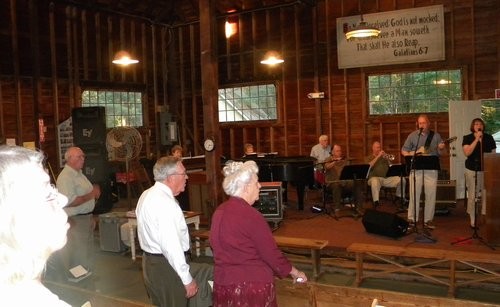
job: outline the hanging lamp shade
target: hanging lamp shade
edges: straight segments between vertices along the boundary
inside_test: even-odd
[[[121,51],[117,52],[112,62],[114,64],[126,66],[131,64],[135,64],[139,62],[138,60],[133,58],[128,52],[124,51]]]
[[[229,38],[237,33],[237,24],[236,22],[226,21],[225,24],[225,34],[226,38]]]
[[[262,64],[269,65],[274,65],[279,64],[284,62],[284,60],[281,56],[277,51],[272,50],[267,52],[266,52],[263,59],[259,62]]]
[[[353,38],[361,38],[374,37],[378,37],[378,35],[382,32],[377,28],[368,26],[368,24],[363,20],[363,16],[361,14],[361,20],[359,24],[351,29],[345,33],[346,39],[349,40]]]

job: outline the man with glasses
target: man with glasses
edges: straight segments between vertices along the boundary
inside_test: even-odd
[[[160,306],[187,306],[188,301],[195,306],[210,306],[212,302],[211,291],[206,280],[213,280],[213,270],[211,265],[190,262],[190,239],[188,229],[183,212],[175,198],[178,194],[184,191],[188,177],[185,169],[180,158],[172,156],[159,158],[153,168],[155,185],[143,192],[138,201],[136,211],[138,236],[141,248],[145,252],[142,260],[143,274],[145,286],[153,304]]]
[[[66,163],[63,169],[57,179],[56,185],[59,192],[68,198],[68,204],[64,209],[67,214],[71,227],[68,233],[68,243],[64,248],[55,254],[55,260],[50,262],[55,265],[56,270],[64,270],[64,275],[69,281],[78,282],[86,278],[91,275],[93,254],[94,236],[93,234],[95,225],[92,214],[96,200],[101,196],[101,191],[99,186],[91,183],[82,171],[85,160],[85,156],[82,150],[78,147],[69,147],[64,155]]]
[[[66,233],[69,227],[67,223],[67,216],[63,209],[67,202],[67,198],[57,192],[50,184],[50,179],[43,165],[44,156],[42,152],[32,150],[16,146],[0,146],[0,201],[0,236],[1,240],[0,255],[0,289],[2,306],[37,306],[70,307],[70,305],[62,301],[45,287],[41,280],[47,258],[66,243]]]

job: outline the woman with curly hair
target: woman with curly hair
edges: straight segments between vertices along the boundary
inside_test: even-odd
[[[259,197],[258,166],[254,161],[240,162],[229,161],[223,169],[224,178],[223,183],[223,189],[230,198],[219,206],[213,216],[210,234],[210,242],[214,255],[214,281],[213,306],[253,306],[257,307],[270,306],[277,306],[274,280],[275,276],[283,278],[289,275],[297,282],[307,282],[306,275],[292,266],[276,245],[270,228],[263,216],[252,206]]]

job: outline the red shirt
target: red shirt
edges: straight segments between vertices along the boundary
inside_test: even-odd
[[[290,273],[292,266],[276,245],[270,229],[263,215],[241,198],[232,197],[219,206],[213,216],[209,239],[214,255],[214,281],[220,285],[229,285],[244,282],[263,282],[272,283],[275,275],[281,278],[286,277]]]

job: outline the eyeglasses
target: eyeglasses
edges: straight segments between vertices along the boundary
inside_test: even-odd
[[[47,196],[46,197],[45,202],[50,205],[56,206],[63,207],[67,204],[67,198],[63,195],[59,193],[55,185],[50,183],[49,188],[49,192]]]
[[[188,174],[185,172],[183,173],[175,173],[171,175],[175,175],[186,176],[187,178]]]

